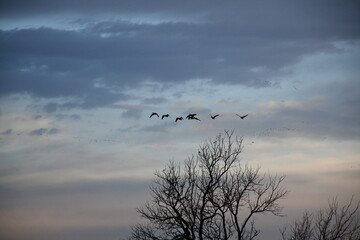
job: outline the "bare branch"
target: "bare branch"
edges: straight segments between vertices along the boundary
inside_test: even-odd
[[[281,232],[283,240],[324,240],[347,240],[360,239],[360,234],[359,205],[360,201],[353,207],[353,197],[347,205],[340,206],[337,197],[328,202],[328,207],[325,209],[320,209],[315,215],[305,212],[301,220],[296,220],[291,226],[289,235],[286,234],[287,230],[285,227]]]
[[[232,131],[225,131],[224,135],[220,134],[214,139],[210,139],[200,146],[197,155],[190,158],[182,165],[171,162],[161,171],[155,171],[156,180],[150,188],[152,199],[141,208],[137,209],[141,216],[149,221],[149,225],[135,225],[130,239],[186,239],[191,240],[200,239],[221,239],[225,240],[235,238],[240,239],[253,239],[259,234],[259,230],[255,228],[255,221],[253,217],[255,214],[268,212],[281,216],[281,208],[277,202],[288,195],[286,189],[282,187],[283,176],[260,175],[260,169],[247,166],[241,166],[240,155],[242,151],[242,138],[234,137]]]

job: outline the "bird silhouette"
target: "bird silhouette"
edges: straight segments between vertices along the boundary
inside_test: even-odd
[[[210,116],[213,120],[214,119],[220,115],[218,114],[214,115],[214,116],[210,114]]]
[[[154,115],[158,117],[159,117],[158,113],[155,112],[151,113],[151,114],[149,118],[153,117]]]
[[[202,121],[200,119],[194,116],[195,117],[190,118],[191,120],[195,120]]]
[[[194,119],[194,117],[198,114],[194,113],[196,114],[188,114],[186,118],[186,119],[191,120],[189,119]]]
[[[161,119],[164,119],[166,117],[170,117],[170,115],[169,114],[166,114],[162,115]]]
[[[177,117],[175,121],[176,122],[180,120],[180,121],[183,120],[183,117]]]
[[[240,114],[235,114],[242,119],[243,119],[249,115],[247,114],[243,116],[238,115]]]

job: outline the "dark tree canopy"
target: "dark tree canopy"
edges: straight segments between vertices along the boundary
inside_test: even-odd
[[[287,196],[288,192],[282,185],[285,176],[280,176],[260,173],[260,169],[241,164],[240,155],[242,151],[242,138],[234,137],[233,132],[225,131],[225,134],[220,134],[214,139],[210,139],[200,146],[197,155],[191,157],[182,164],[171,162],[161,171],[155,172],[156,180],[150,189],[153,198],[142,207],[137,210],[146,221],[146,223],[133,226],[131,235],[128,239],[156,240],[175,239],[199,240],[208,239],[235,239],[242,240],[253,239],[261,232],[255,226],[254,215],[270,213],[280,217],[282,208],[278,202]]]
[[[336,198],[328,202],[328,208],[322,209],[315,213],[304,212],[302,219],[297,220],[288,226],[281,230],[282,238],[284,240],[360,240],[360,231],[359,202],[354,207],[352,198],[349,203],[341,206]]]

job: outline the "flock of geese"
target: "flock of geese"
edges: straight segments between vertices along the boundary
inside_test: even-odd
[[[190,120],[194,120],[201,121],[197,116],[197,114],[195,113],[189,113],[185,118],[185,119]],[[154,112],[152,112],[149,117],[150,118],[154,117],[155,116],[159,118],[160,118],[160,115],[158,113]],[[244,115],[235,114],[241,119],[243,119],[248,116],[248,114]],[[166,118],[170,117],[170,114],[163,114],[161,117],[162,121],[165,117]],[[180,117],[176,117],[175,122],[184,120],[184,119],[181,115]],[[211,119],[213,119],[213,120],[219,116],[219,114],[213,115],[210,114]]]

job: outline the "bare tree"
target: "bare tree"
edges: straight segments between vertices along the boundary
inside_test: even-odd
[[[356,240],[360,239],[360,228],[359,207],[360,201],[353,207],[353,197],[347,205],[340,206],[336,197],[332,200],[328,202],[328,208],[319,210],[316,214],[311,214],[306,211],[301,220],[296,220],[290,227],[288,231],[287,227],[281,230],[282,239],[285,240]]]
[[[191,157],[182,165],[171,162],[161,171],[155,172],[156,180],[150,188],[152,196],[151,201],[147,202],[145,206],[137,209],[141,216],[147,220],[148,224],[139,224],[133,227],[130,239],[156,240],[173,239],[201,240],[206,239],[233,239],[244,240],[253,239],[261,232],[255,226],[254,215],[259,214],[271,213],[280,217],[282,208],[279,204],[279,200],[285,198],[289,192],[282,185],[285,176],[273,176],[269,174],[260,174],[260,169],[241,165],[239,156],[242,151],[242,139],[233,136],[233,132],[225,131],[224,135],[220,134],[214,139],[207,140],[200,148],[197,155]]]

